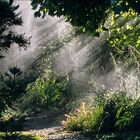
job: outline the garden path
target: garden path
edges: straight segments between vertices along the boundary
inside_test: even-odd
[[[60,121],[59,115],[57,114],[45,112],[40,114],[35,115],[32,117],[30,117],[26,118],[26,120],[24,124],[24,131],[29,132],[36,135],[41,135],[45,137],[41,140],[92,140],[91,138],[85,137],[82,135],[78,133],[73,132],[69,132],[63,129],[63,128],[58,122],[59,119]]]

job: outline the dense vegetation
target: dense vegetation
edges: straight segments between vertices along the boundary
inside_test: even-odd
[[[99,62],[102,70],[112,68],[112,67],[117,68],[122,67],[126,71],[135,68],[135,72],[139,74],[140,50],[140,29],[139,10],[140,1],[123,0],[115,1],[109,1],[111,0],[103,1],[64,1],[66,0],[60,1],[46,0],[41,2],[34,0],[32,0],[32,5],[34,10],[38,10],[35,12],[35,16],[43,16],[47,13],[53,16],[64,16],[65,20],[69,22],[74,26],[78,27],[80,32],[81,31],[84,33],[88,33],[99,36],[103,32],[107,32],[107,40],[101,52],[97,57],[101,56]],[[92,106],[86,108],[84,103],[77,109],[72,113],[66,115],[66,121],[63,122],[64,127],[70,130],[75,131],[80,131],[86,134],[91,134],[94,138],[98,139],[102,137],[102,134],[114,133],[114,139],[131,139],[131,138],[135,139],[136,134],[125,135],[124,132],[133,131],[139,130],[140,126],[138,125],[140,120],[139,116],[139,112],[140,108],[139,98],[135,98],[128,95],[124,92],[120,91],[117,92],[115,90],[113,96],[111,92],[106,93],[102,93],[101,97],[92,101],[96,103]]]
[[[140,119],[139,115],[140,111],[140,99],[138,98],[132,97],[126,94],[125,92],[118,91],[116,92],[107,92],[103,93],[95,98],[93,101],[94,102],[92,106],[88,107],[83,102],[80,107],[80,108],[77,109],[72,113],[66,115],[66,120],[62,122],[63,126],[68,129],[74,131],[81,131],[82,133],[90,135],[96,139],[100,138],[102,139],[105,135],[113,133],[112,134],[111,138],[116,139],[124,139],[135,138],[136,136],[140,136],[139,132],[134,135],[130,133],[130,136],[129,134],[125,135],[124,134],[129,132],[131,131],[135,131],[140,129]]]
[[[57,110],[65,105],[65,100],[67,100],[66,94],[67,86],[67,76],[61,77],[52,71],[50,67],[50,63],[48,61],[48,67],[44,70],[46,71],[39,74],[31,76],[29,75],[23,75],[23,71],[17,66],[10,66],[7,72],[1,73],[0,76],[0,131],[7,133],[2,133],[0,138],[7,139],[38,139],[30,135],[25,136],[21,134],[17,133],[10,133],[15,131],[22,130],[22,124],[24,117],[46,110],[52,112]],[[0,53],[2,58],[4,57],[4,53],[8,51],[11,46],[16,44],[20,47],[26,48],[29,44],[29,38],[25,38],[23,34],[19,34],[12,30],[15,26],[22,25],[23,23],[19,13],[17,13],[18,6],[14,6],[12,0],[10,0],[9,3],[5,1],[0,1],[0,22],[1,20],[0,27]]]
[[[139,17],[140,9],[139,10],[140,0],[90,0],[84,1],[76,0],[78,1],[68,0],[31,0],[31,4],[35,13],[36,17],[45,16],[47,13],[52,16],[63,16],[66,21],[70,22],[73,26],[77,28],[77,35],[82,33],[96,36],[105,35],[104,43],[100,48],[101,51],[95,57],[99,64],[99,69],[104,74],[105,71],[122,69],[124,73],[129,74],[128,71],[132,70],[136,76],[138,81],[136,83],[136,94],[139,95],[138,84],[139,80],[140,58],[140,15]],[[63,76],[61,76],[54,72],[52,66],[52,53],[59,49],[60,44],[58,43],[54,46],[52,45],[44,54],[47,58],[46,62],[48,66],[44,67],[31,68],[32,72],[28,75],[23,75],[23,71],[17,66],[9,67],[8,71],[0,74],[0,131],[6,132],[0,134],[0,138],[31,139],[39,139],[29,135],[17,133],[7,133],[16,131],[20,129],[20,125],[24,118],[46,110],[55,112],[63,110],[67,105],[72,110],[71,105],[68,101],[75,100],[68,94],[67,90],[70,82],[69,81],[68,73]],[[96,139],[107,139],[107,138],[128,140],[129,139],[134,139],[140,135],[138,132],[140,128],[140,97],[134,95],[134,91],[131,96],[125,89],[124,91],[116,90],[112,91],[111,89],[100,93],[99,90],[91,101],[92,105],[87,105],[83,102],[80,107],[71,112],[66,115],[65,119],[62,123],[67,130],[75,131],[79,131]],[[2,0],[0,0],[0,59],[4,57],[4,52],[7,52],[12,45],[16,44],[20,47],[27,48],[30,39],[23,36],[25,35],[16,33],[12,29],[16,26],[22,25],[22,19],[19,13],[15,13],[19,6],[13,6],[13,0],[8,3]],[[37,58],[37,63],[42,64],[41,58]]]
[[[22,117],[35,113],[42,111],[43,109],[48,110],[55,110],[62,107],[64,105],[64,101],[67,97],[66,98],[67,83],[67,79],[65,77],[61,78],[58,78],[56,74],[51,71],[48,71],[48,73],[46,73],[42,76],[38,77],[34,82],[27,84],[26,82],[25,85],[19,85],[22,84],[22,80],[21,78],[18,82],[12,81],[12,83],[12,85],[7,85],[7,83],[10,83],[11,83],[11,82],[8,78],[8,81],[2,85],[1,86],[1,96],[3,96],[3,102],[1,102],[1,110],[0,110],[2,117],[3,120],[7,120],[13,118],[13,117],[18,118]],[[13,83],[13,82],[14,82],[14,86]]]
[[[102,48],[102,49],[101,53],[96,56],[99,57],[99,55],[101,59],[99,60],[100,66],[100,68],[108,70],[112,69],[113,67],[117,68],[122,67],[126,70],[137,69],[137,71],[139,71],[140,59],[140,54],[139,56],[140,48],[140,27],[139,29],[140,23],[140,19],[138,13],[131,9],[130,8],[127,12],[123,12],[119,14],[116,14],[112,13],[105,24],[108,29],[107,36],[107,40]],[[100,32],[102,32],[102,29],[99,29]]]
[[[21,94],[24,90],[24,84],[23,86],[21,82],[20,84],[20,80],[19,77],[22,73],[22,72],[19,68],[15,67],[11,67],[7,73],[3,74],[1,74],[0,81],[0,94],[2,99],[0,105],[0,112],[2,112],[5,108],[6,104],[7,105],[11,106],[14,100],[15,100],[21,96]]]

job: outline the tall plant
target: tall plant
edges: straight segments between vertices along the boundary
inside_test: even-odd
[[[1,75],[0,83],[1,81],[1,87],[0,91],[2,98],[6,101],[5,104],[9,104],[10,105],[13,101],[14,100],[19,97],[19,91],[20,87],[18,81],[18,77],[21,76],[22,72],[17,66],[16,66],[9,68],[8,72],[5,72],[7,73]]]

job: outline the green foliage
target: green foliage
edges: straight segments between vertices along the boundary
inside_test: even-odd
[[[66,116],[66,120],[62,122],[62,123],[64,127],[70,129],[68,130],[78,131],[82,131],[84,133],[97,133],[99,128],[99,124],[100,124],[103,113],[103,108],[101,106],[99,107],[90,109],[85,107],[85,103],[82,103],[79,109],[76,109],[74,112],[67,115]]]
[[[126,11],[128,12],[122,12],[118,14],[115,14],[115,12],[111,12],[105,24],[104,25],[108,30],[108,32],[104,33],[106,38],[106,40],[102,45],[100,48],[100,51],[95,54],[95,60],[98,60],[98,65],[99,63],[98,69],[100,69],[100,72],[104,74],[106,72],[108,72],[113,69],[123,68],[125,70],[131,70],[135,68],[137,72],[139,71],[140,61],[140,42],[139,44],[140,30],[139,28],[140,24],[140,19],[138,13],[133,10],[131,8]],[[98,32],[103,32],[102,28],[100,28],[99,27]]]
[[[14,76],[12,77],[16,77],[22,74],[22,71],[16,66],[9,68],[9,72]]]
[[[13,67],[9,68],[9,71],[5,73],[0,75],[0,94],[1,98],[0,105],[0,112],[2,112],[5,108],[7,106],[11,106],[14,101],[21,96],[21,95],[24,91],[25,85],[21,83],[20,82],[22,81],[20,77],[22,73],[22,72],[19,68],[15,66],[16,67]]]
[[[40,78],[39,78],[34,82],[28,85],[27,89],[27,93],[30,97],[29,96],[30,100],[30,104],[32,104],[31,106],[35,108],[33,109],[42,108],[40,107],[45,107],[47,108],[54,105],[55,104],[56,104],[61,100],[64,95],[63,94],[66,89],[66,85],[67,83],[65,79],[64,80],[60,80],[60,81],[55,77],[49,77],[51,78],[46,77],[42,77]]]
[[[140,132],[138,131],[135,131],[131,132],[127,133],[129,132],[122,133],[118,133],[106,134],[95,136],[97,137],[96,140],[100,139],[101,140],[135,140],[140,139]]]
[[[16,12],[16,10],[20,7],[18,6],[14,6],[13,4],[13,0],[10,0],[9,2],[2,0],[0,0],[0,58],[2,58],[4,57],[2,53],[2,51],[3,51],[7,52],[9,48],[10,48],[12,44],[16,43],[19,47],[26,48],[29,44],[29,39],[25,37],[24,38],[24,34],[19,34],[15,32],[11,29],[14,26],[18,26],[23,24],[22,19],[19,13]]]
[[[18,86],[20,86],[19,84],[21,73],[22,75],[22,71],[16,66],[9,68],[8,72],[5,73],[1,75],[1,80],[0,78],[1,84],[1,88],[0,92],[1,94],[4,93],[6,94],[7,91],[7,94],[12,94],[10,95],[8,96],[13,96],[14,99],[14,96],[18,96],[17,94],[19,93],[19,89],[17,88],[21,88]]]
[[[14,117],[15,118],[21,118],[19,117],[30,115],[30,114],[40,112],[40,111],[45,109],[47,110],[52,109],[56,109],[62,106],[66,97],[66,96],[67,78],[59,78],[51,71],[46,71],[49,73],[45,73],[42,77],[37,78],[34,82],[28,84],[26,89],[26,93],[19,98],[15,101],[13,103],[11,107],[7,107],[7,108],[2,114],[4,120],[7,120]]]
[[[93,30],[98,28],[100,24],[104,22],[104,17],[108,16],[107,15],[107,11],[111,4],[110,0],[104,0],[97,1],[93,0],[83,1],[79,0],[75,1],[73,0],[69,1],[65,0],[60,1],[58,0],[48,0],[42,1],[32,0],[32,6],[34,10],[40,7],[38,11],[36,13],[35,11],[35,16],[39,17],[43,13],[44,16],[47,13],[52,16],[54,16],[56,15],[60,17],[61,15],[65,16],[65,20],[69,22],[73,25],[76,26],[81,27],[81,31],[89,31],[93,32],[95,31]]]
[[[42,136],[33,135],[29,133],[25,132],[17,132],[9,133],[11,132],[8,133],[0,132],[0,139],[3,140],[7,139],[10,140],[41,140],[42,138]]]
[[[122,66],[127,69],[133,68],[137,68],[139,72],[140,52],[140,45],[139,40],[140,33],[139,28],[140,24],[139,15],[140,11],[138,7],[139,7],[140,1],[134,0],[108,0],[104,1],[100,0],[96,1],[97,0],[83,1],[72,1],[74,0],[69,1],[65,0],[61,1],[57,0],[46,0],[42,1],[32,0],[32,6],[35,11],[35,16],[39,16],[43,15],[43,16],[47,13],[52,16],[59,16],[63,15],[65,17],[66,21],[70,22],[74,26],[79,27],[78,31],[86,33],[90,33],[98,36],[101,32],[106,32],[106,36],[107,40],[106,43],[101,46],[99,52],[97,51],[94,59],[98,61],[99,67],[101,73],[108,72],[114,68]]]
[[[67,115],[66,113],[65,117],[66,115],[66,121],[63,121],[62,123],[64,127],[66,127],[71,130],[75,131],[79,131],[83,130],[83,123],[85,120],[87,116],[87,113],[85,109],[85,104],[83,104],[85,103],[81,104],[80,108],[74,111],[74,112]]]
[[[118,91],[119,92],[106,92],[106,93],[102,95],[97,97],[95,101],[96,105],[93,107],[88,107],[82,106],[73,113],[71,113],[68,115],[66,115],[66,119],[63,123],[64,127],[68,129],[76,131],[80,131],[86,134],[96,135],[99,134],[99,135],[109,133],[115,133],[117,132],[122,133],[130,131],[135,131],[140,129],[140,119],[139,115],[140,111],[140,100],[139,98],[137,99],[127,95],[125,94],[127,93]]]
[[[127,102],[117,110],[116,119],[117,117],[116,127],[117,127],[119,131],[124,131],[135,130],[140,128],[140,119],[139,115],[140,111],[140,99],[136,99],[138,100],[130,100],[128,101],[127,99]]]
[[[131,68],[132,66],[138,68],[139,68],[140,56],[140,27],[139,29],[140,23],[140,19],[138,15],[139,14],[135,12],[131,9],[129,9],[128,12],[121,13],[120,15],[113,15],[109,31],[110,35],[110,37],[108,41],[108,47],[111,55],[114,59],[117,66],[121,66],[123,63],[124,67],[125,68]]]
[[[56,15],[60,17],[60,16],[64,16],[66,21],[70,22],[73,26],[77,26],[80,27],[82,32],[91,32],[95,35],[97,35],[96,29],[98,29],[102,24],[103,26],[111,10],[112,11],[113,11],[118,14],[118,13],[128,11],[129,8],[133,8],[136,12],[140,12],[139,8],[140,2],[137,0],[92,0],[86,0],[88,1],[80,0],[75,1],[73,0],[48,0],[40,0],[42,1],[34,0],[30,0],[33,2],[31,3],[34,10],[38,9],[37,10],[35,13],[35,16],[38,17],[42,15],[44,16],[47,13],[52,16],[54,16]],[[107,30],[105,27],[101,28],[105,31]]]
[[[1,120],[2,122],[6,122],[7,120],[7,122],[11,120],[13,121],[16,127],[16,131],[18,128],[16,124],[15,124],[14,120],[11,119],[20,119],[25,117],[26,115],[27,117],[27,113],[25,111],[24,113],[21,111],[19,106],[15,104],[17,103],[14,102],[12,106],[10,106],[4,105],[6,106],[2,112],[1,113]],[[4,129],[7,127],[4,125],[3,129]],[[19,125],[21,126],[21,122]],[[13,126],[12,127],[14,130]]]

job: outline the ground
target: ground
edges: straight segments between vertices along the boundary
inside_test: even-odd
[[[24,124],[23,130],[26,132],[26,131],[31,133],[33,134],[42,135],[44,136],[43,140],[91,140],[91,138],[86,137],[81,134],[75,132],[71,132],[64,130],[64,129],[60,124],[58,120],[60,120],[60,117],[59,119],[58,114],[48,113],[49,112],[45,112],[40,114],[34,115],[34,117],[30,117],[26,118],[26,120]]]

